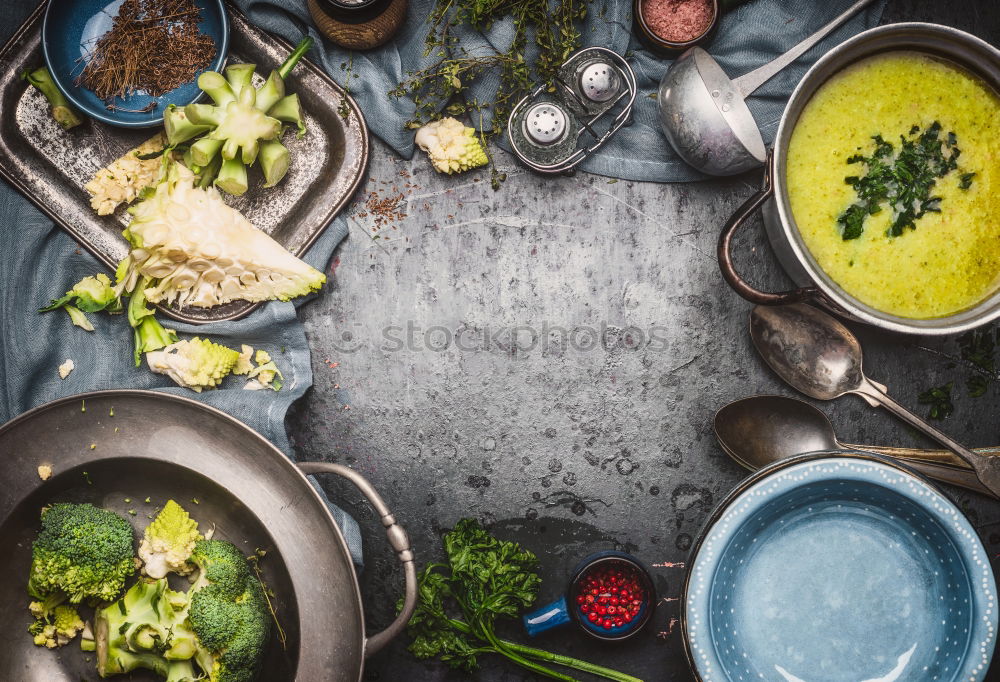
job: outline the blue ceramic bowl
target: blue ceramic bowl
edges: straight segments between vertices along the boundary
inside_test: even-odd
[[[989,559],[974,529],[960,511],[931,485],[897,464],[867,454],[816,453],[781,462],[753,475],[721,504],[695,550],[685,588],[682,617],[686,649],[693,667],[704,682],[767,680],[786,682],[898,682],[918,680],[949,682],[985,680],[993,652],[997,625],[996,587]]]
[[[46,11],[42,32],[42,46],[47,65],[58,88],[78,109],[90,117],[115,126],[138,128],[159,126],[162,122],[165,108],[170,104],[182,106],[198,100],[203,94],[197,86],[196,79],[174,90],[155,98],[137,92],[124,100],[116,99],[115,103],[124,109],[141,110],[154,101],[158,105],[148,112],[108,110],[104,102],[91,90],[73,84],[83,67],[80,58],[89,53],[94,42],[110,28],[112,20],[123,0],[51,0]],[[215,41],[217,55],[207,70],[220,70],[227,56],[230,30],[229,21],[221,0],[195,0],[195,4],[202,10],[201,30]]]

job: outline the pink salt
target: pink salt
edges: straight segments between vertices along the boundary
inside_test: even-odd
[[[641,0],[641,11],[646,24],[654,34],[665,41],[681,43],[690,41],[702,35],[710,26],[714,17],[714,10],[712,0]]]

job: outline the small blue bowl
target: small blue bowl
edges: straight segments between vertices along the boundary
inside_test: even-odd
[[[116,98],[115,103],[118,107],[137,111],[108,110],[105,102],[91,90],[75,85],[74,81],[83,68],[81,57],[87,55],[97,38],[107,31],[123,0],[51,0],[45,14],[42,32],[42,44],[45,60],[58,88],[76,108],[91,118],[119,127],[140,128],[153,127],[162,124],[165,109],[170,104],[181,106],[197,101],[203,94],[196,84],[197,74],[191,82],[155,98],[146,94],[136,93],[123,100]],[[229,19],[221,0],[195,0],[195,4],[202,10],[201,31],[212,38],[216,47],[216,56],[207,70],[220,70],[227,56],[230,30]],[[156,105],[150,112],[141,110],[154,101]]]
[[[996,587],[988,556],[971,524],[952,503],[927,482],[896,463],[863,453],[815,453],[780,462],[752,475],[719,506],[694,551],[683,597],[682,621],[687,656],[701,681],[768,680],[783,682],[899,682],[917,680],[949,682],[985,680],[993,652],[997,626]]]

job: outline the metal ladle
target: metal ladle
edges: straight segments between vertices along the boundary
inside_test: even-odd
[[[896,459],[930,478],[989,495],[972,470],[949,451],[848,444],[838,441],[832,423],[823,412],[806,402],[790,397],[774,395],[758,395],[744,398],[727,404],[715,414],[714,431],[723,450],[739,464],[753,472],[778,461],[812,451],[857,450],[878,454]],[[982,448],[975,451],[994,456],[1000,453],[1000,448]]]
[[[763,164],[766,158],[765,145],[758,126],[744,100],[749,95],[873,0],[858,0],[845,11],[816,32],[776,59],[732,81],[715,59],[700,47],[692,47],[674,61],[661,80],[658,95],[661,122],[667,138],[678,155],[695,168],[707,174],[721,176],[735,175]]]
[[[754,345],[766,363],[791,386],[815,399],[830,400],[849,393],[858,395],[871,405],[884,407],[896,416],[947,448],[967,463],[975,472],[980,482],[994,495],[1000,497],[1000,457],[985,456],[969,449],[933,427],[888,396],[883,387],[874,383],[864,375],[862,367],[862,352],[859,342],[849,330],[828,314],[805,304],[794,304],[782,306],[756,306],[751,313],[750,334]]]

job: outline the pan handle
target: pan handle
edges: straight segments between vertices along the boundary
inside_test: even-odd
[[[769,149],[765,165],[763,186],[741,206],[725,225],[720,236],[717,248],[717,258],[723,277],[735,292],[748,301],[760,305],[780,305],[801,302],[817,297],[819,290],[814,287],[806,287],[778,293],[763,292],[755,288],[741,277],[736,271],[732,259],[731,248],[733,237],[737,229],[767,200],[773,195],[773,151]]]
[[[418,596],[417,578],[413,552],[406,532],[397,522],[382,498],[366,478],[348,467],[336,464],[320,462],[302,462],[297,464],[305,474],[332,473],[347,479],[363,494],[378,513],[385,528],[388,540],[402,564],[405,578],[405,591],[402,609],[393,622],[384,630],[370,637],[366,637],[364,656],[367,658],[382,648],[405,628],[415,609]]]

